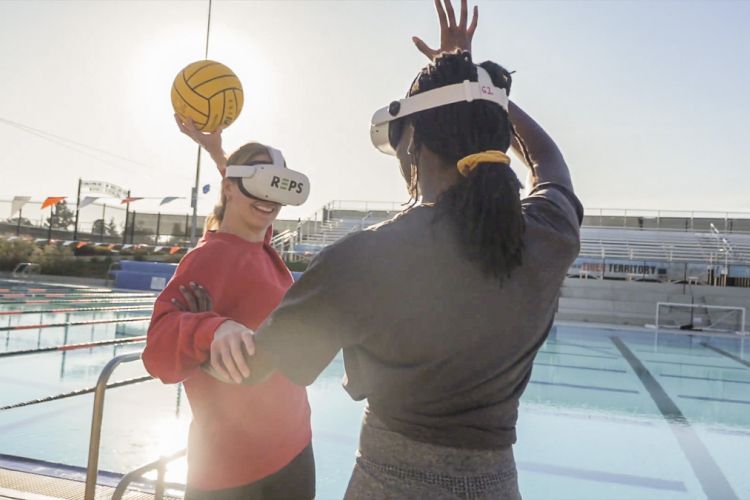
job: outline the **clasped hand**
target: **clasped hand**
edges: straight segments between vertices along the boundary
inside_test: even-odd
[[[239,323],[232,320],[227,320],[216,329],[210,348],[210,366],[209,373],[223,382],[240,384],[246,378],[250,376],[250,370],[245,356],[252,356],[255,352],[255,348],[252,330]],[[199,284],[192,282],[187,286],[180,286],[179,290],[185,300],[184,304],[176,299],[172,299],[172,304],[181,311],[196,313],[211,311],[214,305],[207,290]]]

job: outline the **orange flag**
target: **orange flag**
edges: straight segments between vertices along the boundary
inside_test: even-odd
[[[82,241],[77,243],[76,248],[79,249],[85,247],[89,243],[85,242]]]
[[[129,204],[136,201],[143,199],[143,197],[127,197],[129,198],[124,198],[121,202],[121,204]]]
[[[49,207],[54,206],[63,201],[67,197],[64,196],[60,197],[47,197],[43,203],[42,202],[41,208],[44,209]]]
[[[170,254],[173,255],[177,253],[181,250],[181,247],[179,246],[174,246],[170,248]]]

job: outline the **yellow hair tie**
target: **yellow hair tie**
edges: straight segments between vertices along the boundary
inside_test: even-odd
[[[504,152],[497,150],[489,150],[486,151],[466,156],[457,162],[457,167],[460,173],[465,177],[481,163],[496,163],[506,165],[510,165],[510,158]]]

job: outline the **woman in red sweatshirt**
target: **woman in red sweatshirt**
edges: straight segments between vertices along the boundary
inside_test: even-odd
[[[204,372],[200,367],[211,358],[223,355],[241,359],[246,345],[251,348],[250,329],[257,329],[279,303],[293,281],[289,271],[279,256],[269,245],[272,224],[279,212],[280,205],[248,196],[243,193],[235,179],[222,180],[222,203],[213,211],[219,226],[217,231],[208,231],[195,248],[182,259],[174,276],[156,302],[142,360],[149,373],[167,383],[183,382],[193,414],[188,441],[188,471],[186,499],[307,499],[315,497],[315,473],[311,441],[310,410],[305,389],[292,383],[279,372],[258,386],[237,385],[222,382]],[[214,299],[210,311],[196,313],[177,309],[174,304],[188,287],[196,287],[198,282]],[[249,143],[218,164],[248,165],[271,162],[269,150],[261,144]],[[229,373],[229,378],[238,378],[241,374]]]

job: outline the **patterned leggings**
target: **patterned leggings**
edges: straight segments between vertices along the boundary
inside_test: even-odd
[[[363,425],[357,461],[345,496],[346,500],[403,499],[428,499],[432,500],[465,499],[482,500],[487,499],[520,500],[515,463],[511,447],[498,450],[469,450],[452,448],[414,441],[400,434],[387,430],[371,412]]]

